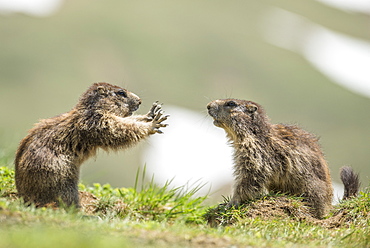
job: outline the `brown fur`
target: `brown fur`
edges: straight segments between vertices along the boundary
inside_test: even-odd
[[[293,125],[271,124],[262,107],[258,104],[250,101],[233,99],[224,99],[211,102],[207,106],[209,113],[214,119],[214,124],[224,129],[234,149],[234,171],[235,181],[232,199],[227,206],[238,205],[248,200],[254,199],[271,192],[278,192],[304,196],[312,207],[314,214],[321,219],[331,207],[333,192],[329,170],[323,154],[315,136]]]
[[[347,199],[351,197],[357,196],[359,189],[360,186],[359,175],[352,170],[353,169],[347,166],[345,166],[341,168],[340,175],[342,181],[344,185],[344,191],[343,200]]]
[[[98,148],[118,150],[130,147],[152,134],[162,132],[158,129],[167,125],[161,123],[166,120],[168,116],[164,116],[160,104],[154,103],[148,114],[144,115],[132,115],[139,107],[141,101],[139,97],[123,88],[106,83],[95,83],[81,96],[77,104],[71,111],[49,119],[40,120],[20,143],[15,160],[15,179],[18,192],[25,202],[40,205],[61,201],[68,206],[73,205],[79,208],[79,201],[78,184],[80,165],[88,158],[95,155]]]

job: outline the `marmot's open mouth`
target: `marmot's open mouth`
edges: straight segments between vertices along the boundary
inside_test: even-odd
[[[221,122],[215,119],[213,122],[214,125],[218,127],[221,127]]]
[[[134,112],[138,110],[139,108],[139,106],[135,106],[130,108],[128,114],[127,112],[126,117],[128,116],[132,116]]]
[[[219,126],[220,124],[220,120],[219,122],[216,118],[216,114],[214,114],[214,112],[209,109],[208,114],[214,119],[213,123],[215,126]]]
[[[216,114],[215,115],[214,110],[213,112],[211,108],[210,110],[209,108],[208,113],[211,117],[215,118]]]
[[[130,109],[131,114],[132,113],[138,110],[139,109],[139,105],[137,105],[133,107]]]

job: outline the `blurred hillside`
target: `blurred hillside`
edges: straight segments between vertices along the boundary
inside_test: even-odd
[[[175,1],[94,1],[80,0],[65,2],[60,10],[52,17],[36,18],[20,14],[0,16],[0,127],[0,147],[14,152],[19,141],[38,119],[50,117],[71,109],[77,101],[79,96],[93,82],[104,81],[121,85],[139,95],[144,101],[138,113],[145,113],[153,101],[158,100],[165,103],[191,109],[206,115],[205,106],[210,100],[228,97],[254,100],[264,106],[273,122],[296,123],[319,136],[331,168],[333,178],[337,180],[339,168],[344,165],[350,165],[360,172],[364,187],[368,185],[370,170],[369,164],[370,122],[370,99],[356,94],[338,85],[311,65],[300,53],[278,47],[265,40],[265,20],[272,9],[282,9],[299,15],[325,28],[370,42],[369,15],[335,9],[316,1],[304,0],[298,2],[293,0],[261,1]],[[150,144],[150,140],[128,151],[107,155],[102,153],[82,167],[85,182],[108,182],[116,186],[133,186],[134,174],[139,166],[139,155],[142,148]]]

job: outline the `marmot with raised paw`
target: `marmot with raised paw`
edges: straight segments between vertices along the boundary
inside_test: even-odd
[[[37,206],[42,206],[49,203],[59,204],[61,202],[68,206],[74,205],[79,208],[79,198],[78,185],[80,166],[85,160],[96,154],[98,148],[105,150],[117,150],[127,148],[152,134],[163,132],[159,129],[168,126],[164,122],[168,116],[163,115],[160,104],[154,103],[147,115],[133,115],[141,103],[141,99],[133,93],[120,87],[106,83],[94,83],[80,98],[76,106],[70,111],[52,118],[42,120],[33,127],[21,142],[16,153],[15,164],[15,180],[18,193],[26,203],[33,203]]]

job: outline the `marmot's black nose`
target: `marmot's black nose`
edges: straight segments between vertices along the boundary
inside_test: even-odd
[[[208,111],[211,107],[210,104],[208,104],[207,107]]]

